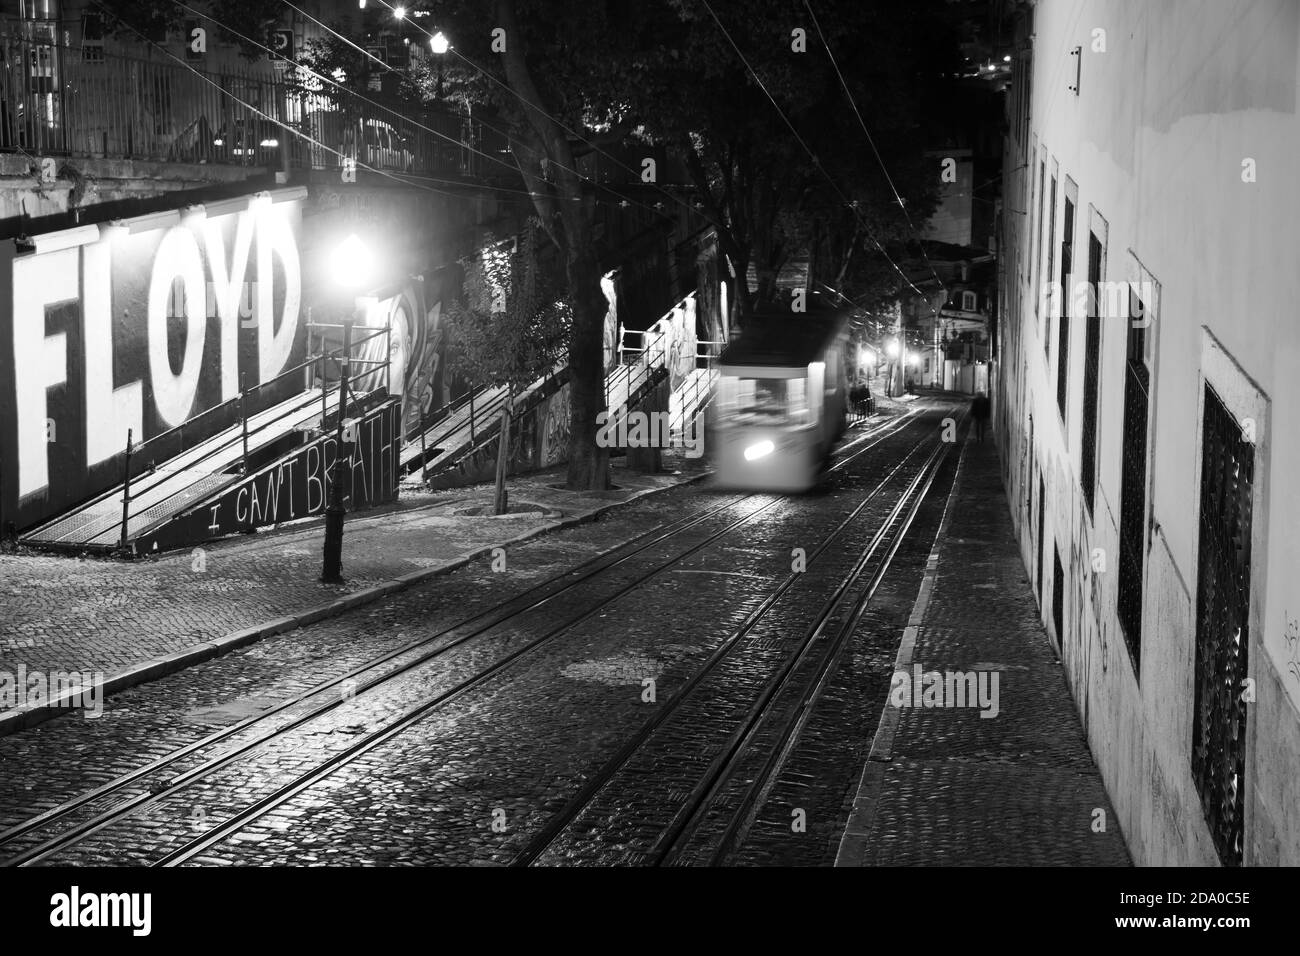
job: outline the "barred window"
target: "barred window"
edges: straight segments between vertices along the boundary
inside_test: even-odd
[[[1219,857],[1225,865],[1241,865],[1243,858],[1247,709],[1241,685],[1248,672],[1249,614],[1254,443],[1246,441],[1240,426],[1208,383],[1204,391],[1200,501],[1192,766],[1193,776]]]
[[[1144,561],[1146,546],[1146,524],[1147,442],[1149,407],[1149,370],[1145,360],[1146,346],[1146,304],[1131,290],[1124,393],[1123,430],[1122,435],[1117,615],[1136,673],[1140,678]]]
[[[1084,499],[1090,514],[1094,512],[1097,474],[1096,456],[1099,378],[1100,373],[1099,360],[1101,323],[1100,312],[1102,244],[1096,234],[1090,232],[1088,273],[1089,291],[1088,313],[1086,320],[1081,437],[1081,465],[1080,476]]]
[[[1071,294],[1067,286],[1069,278],[1072,273],[1072,239],[1074,227],[1074,204],[1068,196],[1065,200],[1061,246],[1060,281],[1062,291],[1061,300],[1061,312],[1058,324],[1058,363],[1057,402],[1063,425],[1066,419],[1068,389]]]

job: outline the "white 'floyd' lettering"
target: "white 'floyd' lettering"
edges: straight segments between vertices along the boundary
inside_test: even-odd
[[[114,278],[142,268],[131,263],[130,243],[140,228],[131,223],[84,227],[69,234],[53,234],[52,247],[42,250],[39,236],[35,252],[13,258],[12,340],[14,352],[17,497],[21,500],[49,491],[51,482],[47,420],[55,421],[63,435],[66,416],[84,416],[84,428],[70,427],[68,434],[85,433],[85,468],[97,466],[124,450],[128,428],[137,442],[146,438],[145,396],[151,394],[156,419],[165,427],[176,426],[192,415],[201,380],[218,373],[221,401],[238,396],[240,307],[250,288],[257,330],[257,372],[260,383],[275,377],[290,358],[297,332],[301,299],[301,269],[294,231],[296,205],[261,196],[250,201],[247,208],[206,217],[202,209],[186,214],[184,223],[168,225],[149,261],[141,301],[114,301],[123,293]],[[124,347],[119,332],[141,318],[139,354],[147,359],[148,381],[114,381],[115,351]],[[48,310],[63,305],[80,306],[82,354],[70,356],[66,331],[49,333]],[[218,355],[219,370],[204,368],[209,278],[220,331]],[[178,368],[173,366],[168,341],[171,310],[184,322],[184,347]],[[49,392],[82,376],[84,401],[73,410]],[[180,295],[174,300],[173,289],[179,282]]]
[[[67,334],[46,335],[45,311],[48,306],[77,298],[77,249],[67,249],[25,259],[15,259],[13,263],[14,288],[13,323],[15,392],[17,399],[18,494],[20,498],[48,487],[48,454],[44,423],[47,416],[47,390],[65,382],[67,377]]]
[[[257,263],[259,280],[257,287],[258,332],[260,381],[269,381],[283,368],[291,352],[295,336],[300,305],[300,264],[296,244],[288,222],[276,215],[257,215]],[[273,255],[280,260],[285,275],[295,277],[285,285],[284,306],[277,330],[273,296]]]
[[[221,331],[221,381],[223,401],[228,401],[237,396],[239,388],[238,373],[238,332],[241,315],[241,303],[253,235],[253,224],[251,216],[239,216],[237,221],[231,254],[227,264],[221,224],[217,221],[209,220],[204,223],[205,248],[215,290],[215,304]]]
[[[206,327],[204,308],[206,301],[202,259],[195,236],[187,227],[177,225],[168,230],[158,248],[150,280],[147,305],[149,366],[156,407],[161,418],[169,427],[179,425],[189,417],[199,383]],[[178,277],[181,281],[183,308],[186,324],[184,353],[179,373],[172,373],[168,344],[168,312],[174,282]]]
[[[91,467],[107,460],[122,450],[128,429],[135,437],[142,434],[143,386],[138,380],[114,389],[112,361],[91,361],[85,365],[86,465]],[[119,227],[109,227],[103,241],[83,247],[83,331],[85,354],[91,357],[112,355],[111,264],[110,248],[113,235],[126,232]]]

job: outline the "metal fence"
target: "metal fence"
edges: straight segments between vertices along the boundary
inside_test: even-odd
[[[338,98],[304,89],[288,75],[253,68],[215,72],[168,61],[85,50],[7,31],[0,33],[0,150],[64,156],[286,168],[339,168],[350,158],[362,169],[454,179],[499,175],[502,168],[474,152],[503,153],[503,145],[484,124],[458,113],[406,105],[393,112],[341,94]]]

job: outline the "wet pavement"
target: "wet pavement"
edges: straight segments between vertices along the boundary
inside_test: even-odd
[[[967,442],[961,469],[926,576],[895,664],[900,691],[883,713],[838,856],[838,865],[917,865],[1126,866],[1131,861],[1068,689],[1058,656],[1042,624],[1012,528],[994,443]],[[975,676],[976,705],[954,706],[952,695],[926,697],[925,673],[950,674]],[[922,694],[915,695],[917,671],[922,674]],[[911,695],[901,687],[911,677]]]
[[[112,696],[98,719],[69,714],[0,741],[0,858],[43,864],[647,864],[828,865],[835,862],[887,699],[900,640],[915,604],[964,446],[941,439],[960,406],[926,397],[914,413],[852,432],[837,470],[806,496],[751,495],[714,489],[707,481],[671,488],[585,523],[512,545],[503,568],[483,559],[350,610]],[[883,789],[872,821],[886,850],[913,835],[893,798],[908,788],[924,803],[925,772],[940,773],[900,730],[896,754],[917,759],[920,770]],[[935,624],[915,648],[946,661],[942,634],[958,632],[960,595],[941,581],[929,606]],[[1092,765],[1065,734],[1060,771],[1066,777]],[[1019,667],[1017,647],[981,648],[980,659]],[[1054,719],[1062,699],[1048,681],[1041,693]],[[994,800],[997,774],[985,773],[978,792]],[[1042,715],[1020,715],[1004,702],[1025,734]],[[105,792],[83,803],[78,797],[97,785]]]
[[[289,629],[303,616],[327,613],[349,599],[364,600],[371,590],[400,586],[405,578],[435,575],[457,566],[493,547],[509,547],[533,536],[591,519],[617,505],[691,481],[703,473],[702,461],[672,458],[662,474],[639,474],[619,463],[613,468],[614,490],[580,494],[557,487],[564,475],[554,471],[513,478],[508,483],[512,513],[499,517],[471,515],[468,510],[491,503],[490,485],[434,493],[403,487],[400,508],[350,514],[343,530],[343,584],[321,584],[323,524],[312,521],[206,544],[201,547],[133,561],[106,558],[54,556],[25,548],[0,555],[0,673],[100,672],[106,680],[128,686],[156,676],[160,660],[168,671],[213,654],[209,641],[243,643],[258,628]],[[12,729],[0,712],[0,734]]]

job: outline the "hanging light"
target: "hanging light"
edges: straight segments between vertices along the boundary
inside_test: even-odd
[[[430,38],[430,45],[433,53],[439,55],[445,54],[449,48],[449,43],[448,39],[442,31],[438,31]]]

